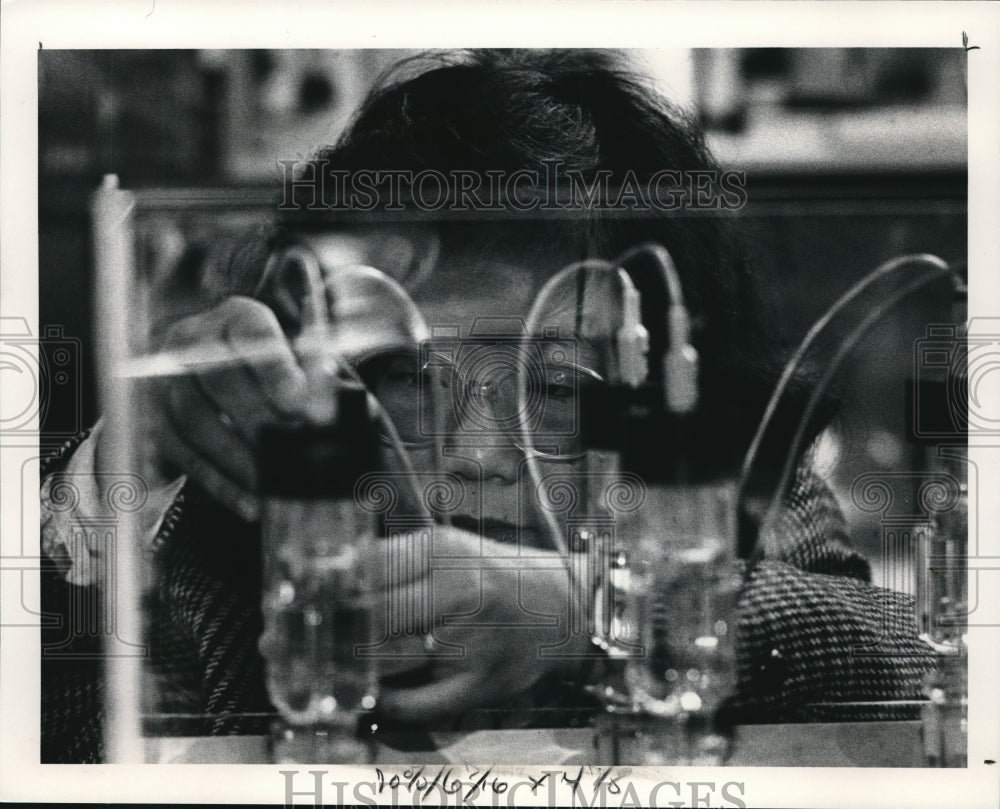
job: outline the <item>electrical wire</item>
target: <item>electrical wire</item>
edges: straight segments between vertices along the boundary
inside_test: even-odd
[[[850,303],[874,284],[912,264],[923,264],[930,267],[930,271],[891,294],[889,298],[876,307],[848,334],[813,390],[798,424],[794,437],[787,453],[779,480],[757,532],[759,537],[762,528],[770,525],[776,517],[795,468],[809,422],[829,383],[840,364],[874,323],[904,298],[924,285],[951,273],[951,267],[938,257],[928,254],[919,254],[898,257],[884,263],[854,285],[845,293],[816,321],[786,365],[770,400],[746,455],[737,486],[736,497],[737,510],[742,510],[746,493],[764,438],[790,382],[809,349],[838,314]],[[748,549],[741,543],[741,554],[755,562],[765,551],[755,539],[753,547]]]
[[[929,283],[950,273],[950,268],[946,265],[942,267],[937,267],[928,275],[911,281],[868,314],[843,341],[814,388],[801,417],[786,458],[779,481],[775,489],[763,522],[765,527],[773,523],[776,518],[786,491],[796,467],[796,460],[801,450],[809,422],[831,380],[843,361],[869,329],[888,311],[906,297]]]
[[[536,333],[543,313],[553,311],[549,306],[551,296],[566,279],[575,273],[582,273],[589,270],[616,273],[616,279],[618,266],[602,259],[585,259],[567,266],[548,279],[537,295],[527,318],[524,339],[528,340]],[[535,487],[542,483],[531,431],[525,419],[520,418],[519,432],[530,479]],[[542,505],[539,509],[545,521],[553,547],[570,568],[570,557],[568,544],[554,513]],[[518,415],[527,414],[527,369],[522,362],[518,369]],[[577,300],[577,312],[582,308],[582,302]]]
[[[354,367],[339,353],[330,348],[330,323],[326,313],[326,284],[318,258],[312,250],[302,245],[293,245],[284,249],[277,261],[287,266],[294,261],[306,277],[308,294],[301,300],[301,334],[306,350],[297,347],[306,376],[319,376],[320,385],[325,375],[333,382],[337,372],[343,372],[365,391],[369,409],[373,410],[402,467],[414,498],[424,517],[429,515],[418,486],[415,468],[394,424],[383,406],[367,387]],[[315,402],[309,402],[321,418],[334,417],[335,406],[323,391],[316,391]],[[407,304],[416,307],[400,286],[397,294],[405,296]]]
[[[406,478],[411,488],[411,492],[418,503],[425,506],[420,489],[417,485],[417,473],[410,456],[389,414],[375,396],[367,387],[356,370],[349,363],[338,357],[338,364],[354,382],[358,384],[366,391],[369,408],[374,409],[376,417],[381,424],[382,428],[402,467]],[[424,507],[422,511],[422,516],[428,516],[428,509]]]
[[[538,321],[555,289],[573,273],[578,273],[576,310],[577,332],[579,337],[583,300],[579,290],[584,288],[582,274],[589,270],[614,273],[624,303],[630,294],[645,295],[646,308],[662,316],[665,333],[663,356],[650,356],[645,364],[645,374],[655,364],[663,371],[664,401],[670,406],[677,405],[677,412],[685,412],[693,406],[697,396],[697,360],[690,343],[690,326],[680,278],[669,252],[661,245],[649,241],[624,252],[614,263],[599,259],[586,259],[567,266],[548,280],[537,295],[527,320],[526,330],[529,337],[537,332]],[[636,275],[642,269],[636,265],[635,259],[645,254],[655,259],[667,300],[661,301],[660,291],[652,288],[647,274],[640,285]],[[529,474],[536,487],[541,482],[538,464],[527,422],[522,420],[519,426]],[[553,512],[543,507],[542,511],[554,547],[564,558],[568,558],[567,542]],[[518,413],[526,413],[526,369],[520,367],[518,377]],[[633,379],[628,383],[635,386],[646,380]],[[618,365],[622,365],[622,357],[617,356]]]

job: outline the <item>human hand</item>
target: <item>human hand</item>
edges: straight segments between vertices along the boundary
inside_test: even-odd
[[[434,526],[433,557],[415,561],[402,575],[398,566],[387,564],[390,539],[377,544],[372,568],[376,571],[371,606],[375,638],[385,635],[390,624],[400,625],[398,611],[412,605],[428,604],[431,618],[427,633],[384,637],[377,647],[381,689],[379,703],[381,712],[403,721],[419,721],[443,715],[453,715],[478,707],[500,706],[551,671],[575,665],[592,647],[585,633],[568,637],[571,610],[580,608],[581,596],[570,582],[567,569],[557,554],[537,551],[527,555],[516,555],[511,545],[498,543],[446,526]],[[386,573],[391,569],[396,579],[391,582]],[[390,605],[398,612],[394,617],[388,613]],[[559,644],[558,655],[548,649]]]
[[[181,318],[164,329],[157,350],[184,357],[180,365],[189,372],[150,378],[144,382],[136,429],[142,474],[151,487],[161,486],[185,473],[216,499],[248,521],[260,514],[256,491],[256,437],[262,424],[288,423],[303,419],[306,400],[307,376],[273,312],[266,305],[249,297],[231,296],[204,312]],[[107,441],[98,445],[98,468],[106,467]]]

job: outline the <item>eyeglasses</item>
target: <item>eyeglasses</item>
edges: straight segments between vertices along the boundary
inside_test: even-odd
[[[547,340],[535,343],[518,341],[481,343],[424,344],[419,351],[399,351],[368,358],[358,364],[358,373],[392,420],[404,444],[413,447],[432,444],[439,437],[500,435],[524,451],[523,429],[530,433],[533,456],[563,460],[581,456],[583,450],[579,426],[581,392],[585,386],[605,383],[601,375],[578,361],[572,342]]]

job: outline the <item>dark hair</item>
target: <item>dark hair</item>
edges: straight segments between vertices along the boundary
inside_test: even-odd
[[[381,80],[338,142],[317,154],[315,166],[330,173],[369,170],[505,171],[530,170],[544,176],[545,161],[556,160],[590,179],[607,170],[615,181],[630,172],[641,181],[664,169],[682,172],[717,170],[698,124],[629,69],[622,56],[614,51],[575,50],[478,50],[425,55],[404,61]],[[776,377],[774,341],[763,328],[756,291],[733,222],[716,212],[644,213],[635,217],[589,209],[585,217],[539,218],[533,222],[438,220],[443,254],[489,244],[491,249],[523,250],[526,243],[543,247],[556,241],[576,245],[580,256],[611,259],[640,242],[657,241],[669,250],[678,270],[695,327],[694,342],[701,355],[703,400],[713,404],[708,417],[715,426],[735,423],[722,409],[739,404],[746,428],[752,428]],[[734,440],[741,451],[747,442],[731,436],[714,442],[719,444]],[[309,214],[330,222],[330,211]]]

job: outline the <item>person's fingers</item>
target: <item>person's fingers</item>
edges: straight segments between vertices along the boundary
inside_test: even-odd
[[[158,387],[155,402],[159,455],[203,486],[209,493],[249,520],[257,517],[255,437],[264,422],[297,417],[303,410],[304,375],[274,314],[266,305],[250,298],[233,296],[207,311],[185,317],[169,325],[163,333],[162,350],[181,351],[191,356],[191,374],[173,378]]]
[[[252,299],[236,296],[228,299],[217,307],[221,323],[221,335],[235,356],[239,357],[244,368],[257,382],[265,400],[278,416],[293,417],[304,414],[307,386],[306,377],[274,313],[265,305]]]
[[[363,567],[370,573],[373,590],[389,590],[428,579],[435,568],[460,576],[463,572],[474,573],[490,568],[493,560],[497,560],[501,568],[510,566],[511,552],[509,545],[494,542],[467,531],[448,526],[435,525],[399,531],[370,543],[364,552],[368,555]],[[537,594],[539,581],[543,592],[548,590],[543,575],[555,565],[561,569],[547,554],[519,557],[519,564],[530,572],[526,581],[532,584],[532,600],[546,600]]]
[[[368,581],[373,593],[384,593],[387,597],[400,604],[416,597],[419,593],[409,592],[413,584],[426,581],[430,574],[433,543],[423,529],[410,532],[403,532],[369,543],[365,550],[366,557],[362,564],[368,575]],[[417,607],[406,607],[413,610]]]
[[[225,415],[235,429],[250,446],[256,445],[260,429],[265,424],[291,421],[288,415],[275,407],[272,400],[261,388],[259,380],[245,367],[239,366],[215,371],[198,377],[200,387],[213,405],[216,411]]]
[[[390,635],[384,636],[366,648],[362,656],[372,661],[380,677],[392,679],[402,674],[424,669],[433,664],[433,659],[429,657],[429,651],[424,634],[412,634],[410,635]]]
[[[408,671],[430,665],[440,665],[464,659],[467,647],[461,643],[451,643],[443,640],[442,617],[445,612],[453,613],[460,600],[464,605],[465,595],[452,592],[444,598],[433,599],[432,580],[429,576],[416,581],[398,582],[385,589],[369,591],[351,603],[354,607],[368,611],[372,637],[377,640],[370,646],[370,653],[377,658],[381,672],[389,675],[402,671]]]
[[[212,403],[203,393],[194,379],[186,377],[170,381],[164,392],[166,399],[158,437],[159,448],[164,458],[195,480],[212,495],[247,519],[254,519],[258,512],[256,495],[256,463],[252,446],[229,425],[224,422]]]
[[[259,518],[260,511],[257,497],[234,482],[221,472],[209,461],[175,437],[167,437],[164,442],[162,453],[179,470],[195,481],[217,500],[248,522],[252,522]]]
[[[446,714],[456,714],[492,703],[493,689],[485,683],[482,673],[474,670],[454,668],[452,672],[425,685],[407,688],[381,687],[378,707],[386,714],[403,721],[420,721]]]
[[[243,430],[254,436],[260,421],[268,417],[293,419],[304,413],[305,376],[275,315],[266,305],[251,298],[232,296],[205,312],[183,318],[172,324],[165,330],[162,348],[167,351],[179,349],[191,356],[193,374],[197,374],[221,410],[235,420]],[[198,362],[208,358],[212,360],[203,366]],[[257,392],[255,396],[246,396],[249,391]]]
[[[363,598],[363,608],[368,609],[373,632],[376,637],[394,639],[415,636],[422,636],[433,631],[440,621],[435,621],[432,599],[433,595],[430,576],[410,582],[394,582],[390,580],[385,588],[373,589]]]
[[[209,397],[205,394],[197,380],[188,377],[177,380],[169,386],[167,397],[167,423],[176,435],[189,447],[208,460],[228,477],[248,491],[255,491],[257,482],[256,466],[253,448],[233,427],[229,418],[217,410]]]
[[[164,326],[159,339],[158,349],[166,351],[182,349],[195,345],[212,345],[221,346],[218,319],[212,316],[213,309],[206,312],[201,312],[180,318]]]

